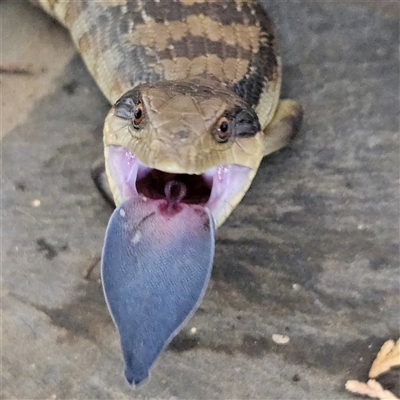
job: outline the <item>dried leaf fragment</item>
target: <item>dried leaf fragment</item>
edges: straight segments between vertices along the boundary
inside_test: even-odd
[[[392,368],[396,366],[400,366],[400,339],[398,339],[396,343],[392,340],[387,340],[382,346],[373,363],[369,372],[369,378],[375,378],[384,373],[388,372]]]
[[[369,374],[370,378],[374,378],[389,371],[393,367],[400,366],[400,339],[398,339],[396,343],[392,340],[389,340],[384,343],[381,348],[372,364]],[[366,383],[361,382],[354,380],[347,381],[345,386],[348,391],[362,395],[366,395],[372,398],[377,398],[381,400],[400,400],[400,399],[391,392],[383,389],[379,382],[373,379],[371,379]]]
[[[356,380],[351,380],[347,381],[345,385],[346,389],[354,393],[362,395],[366,395],[372,398],[376,398],[380,400],[400,400],[399,398],[395,396],[392,392],[383,389],[379,382],[375,380],[371,379],[366,383],[360,382]]]

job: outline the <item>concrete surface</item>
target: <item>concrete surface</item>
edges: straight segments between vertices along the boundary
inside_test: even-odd
[[[24,2],[10,1],[0,2],[2,33],[2,63],[12,62],[10,41],[19,46],[25,24],[30,24],[38,16],[48,28],[38,23],[41,42],[60,29],[60,42],[42,59],[38,42],[29,64],[58,69],[57,79],[49,78],[35,101],[24,97],[9,81],[26,91],[37,85],[38,73],[27,77],[1,75],[3,121],[11,113],[17,114],[17,122],[2,127],[2,312],[2,399],[13,399],[352,399],[344,389],[346,379],[364,379],[375,354],[385,339],[399,337],[399,2],[264,2],[279,30],[284,66],[284,95],[302,100],[306,113],[303,128],[290,148],[265,159],[248,195],[218,233],[213,280],[199,311],[162,356],[147,385],[133,393],[124,381],[117,337],[103,300],[97,270],[88,282],[81,277],[89,260],[100,252],[105,227],[111,211],[94,188],[89,176],[90,165],[102,153],[101,128],[108,106],[77,55],[65,68],[57,55],[66,40],[63,31]],[[398,373],[394,372],[381,380],[386,387],[399,394]],[[288,335],[291,341],[284,345],[273,342],[272,334]],[[5,16],[14,15],[15,24],[7,23]]]
[[[1,67],[9,67],[18,66],[26,70],[26,74],[9,74],[0,76],[0,81],[2,94],[1,99],[1,135],[9,132],[18,124],[25,120],[38,99],[56,88],[56,78],[75,54],[75,50],[66,30],[60,28],[59,24],[49,18],[40,10],[33,7],[27,7],[26,2],[9,0],[0,2]]]

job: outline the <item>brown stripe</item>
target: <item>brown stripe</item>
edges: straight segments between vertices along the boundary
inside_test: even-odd
[[[233,2],[217,1],[219,2],[194,2],[191,4],[184,4],[181,2],[170,2],[167,6],[164,0],[157,2],[147,0],[143,0],[145,13],[157,22],[171,21],[182,21],[193,15],[202,15],[210,18],[224,25],[230,25],[233,23],[248,25],[256,25],[257,19],[254,11],[253,2],[249,3],[237,4]]]
[[[199,16],[189,16],[186,21],[190,33],[195,36],[205,36],[214,41],[224,40],[228,45],[236,46],[237,44],[247,50],[251,49],[254,53],[258,51],[258,39],[260,32],[260,28],[256,26],[252,26],[235,23],[228,25],[223,25],[209,17]]]
[[[158,63],[162,66],[162,70],[165,80],[178,80],[187,78],[190,67],[191,61],[185,58],[178,58],[180,59],[173,60],[167,59],[163,60]]]
[[[130,43],[134,46],[140,45],[144,46],[148,46],[152,48],[156,51],[162,50],[168,47],[169,41],[171,36],[170,33],[171,29],[167,25],[163,24],[158,24],[153,21],[150,21],[146,24],[143,23],[138,25],[131,23],[131,28],[128,32],[121,35],[121,39],[126,42]],[[125,32],[125,29],[120,31]],[[177,36],[178,32],[175,33]]]
[[[135,45],[151,46],[157,51],[162,51],[166,49],[175,42],[184,40],[189,44],[189,40],[184,38],[189,34],[195,37],[203,36],[214,42],[219,41],[224,41],[226,45],[234,47],[239,46],[245,50],[250,50],[254,53],[258,53],[260,32],[260,28],[256,26],[248,26],[240,24],[233,24],[229,26],[224,26],[208,17],[196,16],[189,16],[186,21],[181,21],[158,23],[152,20],[145,24],[138,25],[133,22],[130,23],[131,28],[128,32],[124,28],[119,30],[127,33],[122,34],[122,39]]]
[[[90,52],[92,47],[91,44],[90,35],[89,33],[86,33],[78,40],[77,45],[77,46],[80,52],[81,53],[85,55],[89,53]]]
[[[185,57],[177,58],[173,60],[169,59],[160,60],[160,64],[162,67],[162,72],[166,80],[175,80],[188,78],[189,76],[202,75],[206,74],[215,76],[217,78],[222,82],[237,82],[247,72],[249,61],[244,59],[240,60],[230,58],[223,60],[216,55],[203,55],[191,60]]]
[[[221,41],[211,41],[209,38],[201,36],[193,36],[189,34],[181,40],[177,41],[171,41],[166,50],[157,52],[160,59],[171,59],[183,57],[187,58],[191,60],[204,55],[208,56],[215,55],[223,60],[227,58],[239,58],[248,60],[252,57],[252,52],[243,48],[240,46],[236,46],[228,45]]]
[[[64,18],[65,25],[68,27],[72,27],[73,23],[77,20],[82,10],[80,6],[79,2],[72,2],[74,1],[70,2],[66,5],[66,10]]]

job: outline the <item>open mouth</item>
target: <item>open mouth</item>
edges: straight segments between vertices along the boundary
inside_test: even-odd
[[[217,225],[220,220],[222,222],[242,197],[251,181],[254,172],[250,168],[234,164],[221,165],[212,167],[200,174],[168,173],[146,166],[133,154],[126,148],[119,146],[108,146],[108,172],[111,177],[118,192],[116,202],[120,203],[132,197],[140,195],[153,200],[160,200],[164,199],[170,202],[200,205],[208,208],[211,212]]]
[[[136,179],[136,188],[139,193],[151,199],[172,198],[180,199],[178,201],[188,204],[197,204],[204,205],[209,201],[211,194],[213,181],[213,177],[208,177],[204,174],[200,175],[176,174],[166,173],[156,169],[152,169],[141,175],[143,177]],[[138,175],[143,171],[143,166],[139,162]]]

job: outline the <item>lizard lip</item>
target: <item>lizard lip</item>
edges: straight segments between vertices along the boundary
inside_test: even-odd
[[[221,165],[212,167],[200,174],[179,174],[169,173],[148,167],[141,162],[136,156],[127,149],[121,146],[108,146],[108,156],[107,165],[108,173],[115,185],[118,192],[116,200],[119,203],[136,196],[141,195],[154,200],[171,198],[175,201],[183,203],[200,205],[209,208],[217,222],[232,202],[232,198],[243,192],[247,188],[251,169],[246,167],[234,164]]]

